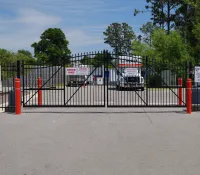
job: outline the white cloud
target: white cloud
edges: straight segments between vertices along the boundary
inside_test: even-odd
[[[57,24],[61,22],[61,18],[59,17],[48,15],[45,14],[36,10],[32,9],[21,9],[20,12],[20,19],[19,17],[18,21],[24,24],[33,25],[33,26],[36,25],[41,26],[39,27],[45,26]]]
[[[38,41],[40,36],[43,31],[50,27],[66,28],[63,31],[65,32],[66,36],[69,41],[70,45],[69,46],[72,52],[77,52],[77,50],[84,46],[97,45],[103,43],[103,39],[101,35],[103,30],[104,26],[83,26],[78,29],[76,28],[67,28],[61,23],[62,21],[60,17],[55,16],[46,14],[34,9],[28,8],[24,8],[26,9],[21,9],[17,12],[17,16],[12,19],[1,19],[0,22],[0,48],[3,48],[15,51],[19,49],[24,49],[33,50],[30,46],[32,43]]]
[[[47,28],[55,25],[59,24],[61,20],[59,17],[48,15],[33,9],[21,9],[16,17],[12,19],[7,20],[5,19],[1,20],[0,25],[0,32],[1,30],[0,36],[1,40],[0,41],[0,47],[12,50],[16,50],[20,48],[30,48],[30,46],[35,40],[39,39],[40,34]]]
[[[66,35],[69,40],[71,44],[70,45],[74,47],[77,46],[85,45],[86,47],[86,45],[99,44],[103,43],[103,40],[101,36],[92,36],[92,35],[81,30],[70,30],[72,31],[68,31],[67,30]]]
[[[108,0],[36,0],[32,1],[28,0],[0,0],[1,6],[6,9],[9,14],[10,11],[12,15],[7,19],[0,12],[0,48],[4,48],[15,51],[19,49],[24,49],[33,50],[30,46],[32,43],[38,41],[41,34],[46,29],[51,27],[55,28],[56,27],[61,28],[65,32],[66,36],[69,41],[69,46],[73,53],[82,51],[84,49],[88,50],[89,49],[94,48],[96,49],[106,47],[103,43],[103,33],[108,25],[108,24],[103,25],[104,20],[100,21],[99,24],[96,20],[99,12],[101,14],[105,12],[108,13],[110,12],[113,13],[126,10],[128,8],[123,6],[123,7],[118,5],[116,6]],[[87,20],[91,18],[91,23]]]

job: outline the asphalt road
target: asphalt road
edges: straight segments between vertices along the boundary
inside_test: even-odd
[[[190,115],[185,114],[185,111],[174,109],[150,109],[146,109],[102,108],[94,108],[90,109],[76,108],[58,108],[54,109],[50,108],[36,108],[32,109],[25,109],[22,115],[18,116],[4,113],[0,113],[0,174],[3,175],[198,175],[200,171],[200,117],[199,113],[194,113]]]
[[[178,95],[178,89],[172,89],[174,90],[166,89],[150,89],[147,91],[119,91],[115,89],[115,87],[110,86],[107,92],[107,85],[104,89],[104,86],[88,86],[84,87],[66,87],[64,92],[63,87],[60,87],[60,90],[56,89],[48,90],[42,90],[43,96],[43,104],[46,105],[69,105],[67,106],[74,105],[81,105],[85,106],[90,105],[94,105],[99,106],[104,105],[104,98],[106,105],[111,106],[137,106],[141,105],[143,106],[148,105],[158,105],[163,106],[177,105],[179,100]],[[37,94],[34,90],[29,92],[34,95],[29,101],[29,98],[24,98],[28,105],[37,105]],[[183,90],[183,102],[185,102],[185,90]],[[105,95],[104,93],[105,90]]]

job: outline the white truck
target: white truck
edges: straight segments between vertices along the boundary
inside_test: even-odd
[[[72,67],[66,68],[66,78],[67,86],[81,86],[85,84],[86,85],[90,83],[87,81],[89,72],[89,68],[88,67],[84,67],[82,66],[80,67]]]
[[[117,87],[115,87],[119,90],[134,89],[134,90],[141,89],[139,90],[144,91],[144,79],[141,75],[141,72],[139,68],[126,68],[123,73],[118,76],[119,77],[117,83]]]

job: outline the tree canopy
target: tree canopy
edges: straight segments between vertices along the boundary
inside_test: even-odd
[[[196,64],[200,64],[200,6],[200,0],[179,0],[181,1],[173,0],[146,0],[147,4],[143,7],[148,11],[151,12],[151,16],[150,21],[142,26],[141,31],[143,34],[143,38],[142,42],[149,43],[152,39],[151,35],[146,33],[146,28],[150,29],[153,27],[155,31],[159,28],[165,30],[167,35],[170,35],[171,39],[171,43],[167,38],[162,38],[167,41],[166,44],[172,44],[171,47],[177,47],[174,43],[178,41],[180,49],[184,44],[184,49],[179,53],[182,53],[183,58],[186,51],[188,56],[187,60],[193,60]],[[143,43],[134,40],[132,48],[133,47],[135,48],[134,53],[140,49],[148,50],[146,46],[143,45]],[[166,54],[173,54],[175,51],[169,48],[166,52]],[[161,49],[154,45],[153,48],[159,53]],[[143,10],[135,10],[135,16],[140,12],[146,12]],[[164,47],[164,45],[161,44],[162,40],[157,43]],[[173,32],[173,36],[169,33]],[[150,27],[151,22],[153,26]],[[179,48],[176,48],[177,52]],[[181,55],[177,55],[178,58]],[[165,59],[169,59],[166,56]],[[176,37],[175,35],[176,32]],[[181,43],[181,47],[180,44]]]
[[[70,62],[70,56],[69,56],[71,52],[68,47],[69,42],[68,41],[65,36],[65,35],[61,29],[57,28],[49,28],[42,33],[40,37],[40,41],[36,43],[36,42],[31,45],[34,49],[35,56],[38,60],[47,62],[48,63],[55,65],[62,64],[64,63],[67,64]]]
[[[186,61],[190,59],[191,59],[187,49],[187,47],[184,43],[184,41],[179,32],[173,31],[168,35],[167,35],[165,31],[161,29],[157,30],[155,30],[152,35],[152,47],[151,47],[147,44],[143,43],[133,42],[132,46],[133,50],[133,54],[144,56],[149,56],[160,62],[174,64],[178,65],[179,64],[188,62]]]
[[[144,36],[143,37],[143,41],[151,46],[151,42],[152,38],[151,37],[154,31],[158,29],[159,29],[155,24],[154,26],[152,22],[147,22],[145,25],[144,23],[140,29]]]
[[[96,53],[94,57],[92,58],[89,56],[84,56],[82,60],[80,60],[80,63],[84,65],[91,65],[95,67],[99,67],[106,64],[110,64],[110,62],[113,58],[111,54],[109,52],[105,51],[101,52]]]
[[[105,32],[103,32],[104,36],[105,36],[104,41],[104,43],[109,44],[113,50],[116,54],[126,54],[130,52],[131,50],[131,41],[135,39],[136,37],[134,32],[131,26],[130,26],[126,23],[121,23],[123,24],[117,23],[113,23],[109,25]]]
[[[31,52],[26,50],[19,50],[18,52],[14,52],[4,49],[0,49],[0,64],[12,63],[16,63],[18,59],[19,60],[27,62],[25,63],[30,63],[30,64],[35,62],[36,60],[37,59],[33,58]]]

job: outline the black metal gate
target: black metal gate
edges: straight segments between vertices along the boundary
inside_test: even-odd
[[[23,106],[26,107],[106,107],[182,107],[186,105],[185,82],[188,73],[187,69],[187,65],[172,65],[169,63],[160,62],[150,58],[131,55],[118,55],[105,51],[103,52],[96,52],[72,55],[69,64],[53,65],[45,63],[27,64],[23,62],[22,65],[23,95]],[[38,91],[42,91],[42,104],[38,104]],[[182,77],[183,81],[183,86],[178,86],[178,77]],[[38,88],[38,77],[42,78],[42,86]],[[179,98],[179,94],[178,92],[181,87],[183,91],[183,96]],[[182,103],[180,105],[180,98]]]
[[[99,54],[103,55],[104,53],[96,52],[94,53],[80,54],[71,56],[70,64],[55,65],[47,64],[48,63],[28,64],[22,63],[23,75],[23,106],[26,107],[105,107],[105,80],[102,79],[102,85],[97,85],[93,78],[94,74],[102,77],[103,72],[105,72],[105,65],[98,63],[92,64],[90,63],[93,58],[94,57]],[[42,91],[42,104],[38,104],[38,91]],[[38,78],[42,78],[42,86],[38,89]]]
[[[181,107],[186,106],[186,96],[185,83],[187,76],[187,65],[173,65],[145,57],[143,57],[132,55],[128,55],[122,56],[112,55],[113,59],[108,62],[108,69],[110,63],[116,72],[113,76],[115,76],[115,82],[107,81],[107,106],[110,107]],[[182,86],[178,85],[178,78],[181,77],[183,81]],[[179,96],[179,91],[180,87],[182,90],[182,97]]]

